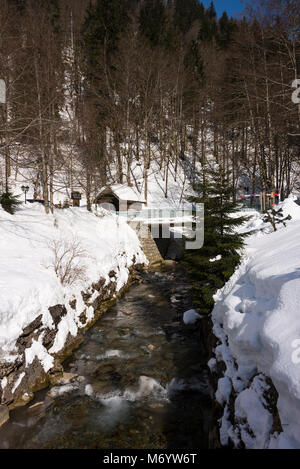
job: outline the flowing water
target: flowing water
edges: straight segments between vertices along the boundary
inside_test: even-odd
[[[78,375],[73,382],[38,392],[30,405],[12,411],[10,420],[0,429],[0,448],[92,448],[115,449],[125,448],[170,449],[206,448],[208,444],[208,434],[211,392],[198,327],[184,325],[182,320],[183,312],[191,306],[189,287],[182,272],[144,274],[142,283],[134,286],[85,334],[84,341],[63,366],[65,371]]]

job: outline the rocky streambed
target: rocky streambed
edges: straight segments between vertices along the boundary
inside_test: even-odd
[[[82,343],[64,363],[64,370],[58,370],[52,375],[49,387],[36,393],[33,399],[25,406],[11,410],[9,420],[0,429],[0,448],[102,448],[106,449],[129,448],[207,448],[209,443],[209,433],[212,391],[209,382],[209,372],[206,365],[207,359],[198,325],[185,325],[182,319],[184,311],[191,307],[190,289],[183,272],[179,271],[143,273],[140,282],[134,285],[84,334]]]

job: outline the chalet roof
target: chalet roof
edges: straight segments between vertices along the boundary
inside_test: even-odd
[[[97,197],[97,200],[103,193],[103,195],[109,191],[110,191],[120,200],[124,201],[126,200],[131,202],[135,202],[146,203],[146,201],[136,189],[125,184],[112,184],[114,185],[107,186],[103,188],[102,188]]]

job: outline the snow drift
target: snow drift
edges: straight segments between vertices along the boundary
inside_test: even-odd
[[[229,436],[237,447],[241,442],[248,448],[300,448],[300,316],[299,312],[300,300],[300,207],[290,198],[280,204],[285,215],[291,214],[292,219],[287,225],[274,232],[264,225],[258,214],[248,225],[256,231],[248,240],[244,259],[242,264],[229,281],[215,296],[216,303],[212,315],[214,331],[220,342],[215,350],[216,360],[226,363],[226,370],[219,382],[216,398],[220,404],[224,405],[224,413],[220,425],[221,443],[227,445]],[[265,398],[269,386],[265,377],[270,377],[278,393],[277,407],[281,424],[281,430],[272,429],[273,420]],[[230,396],[234,396],[234,409],[235,421],[230,420]],[[213,358],[209,364],[213,369],[216,363]]]
[[[0,208],[0,363],[13,363],[21,359],[26,361],[25,367],[29,366],[37,357],[46,372],[53,366],[53,355],[63,349],[66,339],[69,334],[75,337],[80,329],[93,319],[95,312],[93,306],[87,306],[83,294],[89,295],[89,304],[98,296],[96,290],[89,294],[89,288],[100,280],[105,285],[114,282],[116,293],[127,283],[131,266],[147,263],[136,234],[126,223],[114,215],[101,210],[96,214],[80,208],[72,208],[64,210],[55,210],[54,215],[46,215],[43,207],[39,204],[28,204],[17,210],[14,216]],[[71,285],[63,285],[53,269],[53,255],[52,242],[60,240],[80,243],[83,254],[80,261],[85,267],[84,277],[80,277]],[[50,331],[54,328],[53,317],[49,311],[49,306],[64,305],[65,313],[62,318],[58,318],[57,332],[51,348],[47,350],[43,344],[43,335],[27,344],[23,359],[19,354],[16,342],[29,324],[33,324],[36,319],[41,316],[41,326]],[[0,382],[3,391],[8,381],[5,376]],[[80,318],[84,310],[86,320],[84,324]],[[23,378],[16,384],[15,391]]]

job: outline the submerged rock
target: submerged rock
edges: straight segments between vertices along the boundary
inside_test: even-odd
[[[64,385],[69,384],[74,381],[77,377],[79,375],[72,373],[68,373],[64,372],[61,374],[55,375],[50,378],[50,381],[52,385]]]

